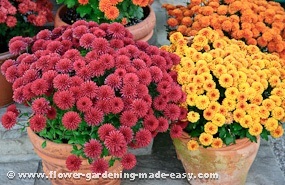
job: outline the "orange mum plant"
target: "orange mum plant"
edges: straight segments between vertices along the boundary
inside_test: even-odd
[[[175,31],[179,31],[186,36],[194,36],[199,30],[208,26],[217,31],[220,35],[224,35],[235,39],[242,40],[248,44],[256,45],[263,51],[267,51],[272,53],[276,52],[283,58],[285,58],[285,13],[283,8],[277,2],[262,0],[191,0],[191,2],[185,6],[179,5],[176,6],[171,4],[163,4],[163,6],[167,11],[168,17],[167,24],[170,30],[170,34]]]
[[[63,4],[67,6],[67,8],[75,8],[77,13],[79,14],[81,18],[87,20],[87,21],[91,20],[100,23],[107,23],[118,22],[124,24],[129,24],[135,21],[142,19],[144,15],[143,8],[147,6],[153,0],[56,0],[58,4]]]
[[[183,120],[172,124],[170,133],[172,138],[180,137],[183,131],[187,132],[191,137],[196,139],[190,140],[188,144],[188,149],[193,150],[197,149],[199,145],[217,148],[235,143],[236,139],[244,138],[248,138],[252,141],[256,141],[259,136],[267,140],[269,136],[277,138],[283,135],[284,131],[282,126],[285,116],[285,79],[284,60],[277,55],[262,52],[256,45],[247,45],[242,41],[219,36],[219,32],[215,31],[210,28],[203,28],[196,34],[191,42],[179,32],[173,33],[170,37],[171,44],[162,46],[161,49],[170,52],[174,53],[180,56],[180,63],[174,67],[177,74],[177,81],[181,86],[186,95],[185,101],[180,105],[184,113]]]

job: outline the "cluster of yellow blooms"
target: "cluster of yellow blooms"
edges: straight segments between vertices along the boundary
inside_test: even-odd
[[[221,148],[224,143],[222,139],[218,137],[218,129],[225,124],[239,123],[242,128],[248,130],[249,134],[253,136],[259,136],[265,128],[271,136],[275,138],[282,136],[284,131],[281,124],[285,119],[285,69],[282,68],[284,61],[275,55],[261,52],[257,46],[253,45],[246,45],[243,41],[232,39],[225,37],[220,37],[218,33],[210,28],[203,28],[192,38],[184,37],[179,31],[170,36],[171,45],[162,46],[161,49],[178,54],[181,58],[180,64],[173,68],[177,73],[177,81],[181,85],[183,90],[187,95],[186,102],[180,105],[188,109],[187,121],[192,125],[204,118],[204,130],[197,139],[191,139],[187,145],[189,150],[196,150],[200,144],[206,147]]]

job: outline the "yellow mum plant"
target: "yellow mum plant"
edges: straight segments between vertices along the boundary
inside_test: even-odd
[[[189,150],[195,150],[200,146],[217,148],[235,143],[236,139],[247,138],[255,142],[260,135],[266,141],[270,135],[274,138],[282,136],[284,131],[282,125],[285,118],[285,77],[284,60],[273,54],[263,53],[256,45],[247,45],[242,41],[219,36],[218,32],[215,31],[210,28],[202,28],[193,38],[185,37],[179,32],[174,33],[169,37],[171,44],[162,46],[161,49],[174,53],[180,56],[181,60],[174,68],[177,73],[177,82],[181,85],[182,89],[186,94],[185,102],[179,105],[185,110],[185,119],[172,124],[171,137],[178,137],[182,131],[188,132],[192,139],[188,142],[187,146]]]

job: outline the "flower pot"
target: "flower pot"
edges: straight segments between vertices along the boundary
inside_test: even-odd
[[[144,12],[149,14],[148,15],[142,22],[141,22],[135,25],[126,27],[133,35],[135,40],[147,41],[150,40],[154,32],[154,28],[156,23],[156,18],[155,13],[151,7],[151,6],[148,5],[148,6],[144,8]],[[54,27],[64,26],[68,25],[66,22],[62,21],[62,19],[61,18],[67,9],[67,7],[63,5],[61,6],[60,6],[56,13],[54,23]]]
[[[72,145],[66,144],[58,144],[50,141],[46,141],[46,147],[42,148],[42,144],[45,140],[36,134],[27,126],[27,131],[29,138],[33,145],[34,149],[38,156],[42,159],[43,169],[44,173],[48,176],[52,173],[51,178],[49,178],[50,182],[54,185],[61,185],[59,184],[67,185],[71,185],[75,184],[86,185],[92,184],[93,185],[102,185],[100,184],[109,185],[118,185],[121,183],[121,179],[118,178],[110,179],[103,178],[93,179],[89,181],[84,177],[89,177],[85,174],[91,174],[90,166],[87,160],[83,159],[80,169],[73,173],[81,173],[85,175],[81,175],[81,178],[55,178],[54,174],[67,173],[71,173],[66,167],[66,158],[71,155]],[[123,169],[121,163],[118,161],[116,161],[113,166],[108,169],[108,173],[121,173]],[[105,160],[108,160],[107,156]]]
[[[191,185],[218,185],[222,184],[233,185],[243,185],[245,184],[248,172],[255,158],[259,148],[260,144],[260,137],[258,137],[258,141],[257,143],[249,141],[247,138],[241,139],[236,140],[236,144],[235,144],[217,149],[213,148],[207,148],[199,147],[199,149],[194,151],[187,150],[187,143],[190,138],[188,134],[184,132],[181,137],[177,139],[172,139],[176,150],[177,156],[181,161],[186,172],[187,173],[191,173],[197,177],[194,179],[188,180]],[[218,179],[215,178],[218,174]]]
[[[4,75],[0,72],[0,107],[4,106],[13,102],[13,97],[12,99],[13,93],[12,88],[12,84],[10,83],[6,80]],[[8,59],[14,57],[8,52],[3,52],[5,53],[0,53],[0,67],[4,61]]]

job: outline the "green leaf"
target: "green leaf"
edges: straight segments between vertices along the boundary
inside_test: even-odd
[[[231,145],[229,144],[234,143],[235,139],[232,137],[234,136],[228,135],[227,136],[225,139],[225,144],[227,145]]]
[[[106,156],[110,155],[109,154],[109,152],[107,148],[105,147],[104,146],[101,157]]]
[[[220,127],[218,130],[220,139],[221,138],[222,139],[226,137],[226,130],[224,126]]]
[[[65,0],[56,0],[57,5],[58,4],[60,4],[64,3]]]
[[[253,142],[257,142],[256,136],[252,136],[248,131],[247,129],[246,135],[247,139],[248,137],[250,141]]]
[[[111,158],[113,159],[109,160],[109,165],[110,167],[114,165],[115,161],[115,159]]]
[[[74,7],[76,3],[76,1],[72,0],[65,0],[65,4],[66,4],[68,8]]]
[[[87,15],[91,13],[92,9],[92,7],[88,4],[84,6],[81,6],[77,7],[76,11],[80,14],[80,17],[84,17],[87,13]]]
[[[268,141],[268,135],[270,134],[269,131],[268,131],[265,129],[263,129],[261,135],[260,133],[261,138],[266,139],[264,140]]]
[[[44,148],[45,148],[47,144],[46,145],[46,140],[42,143],[41,147]]]

